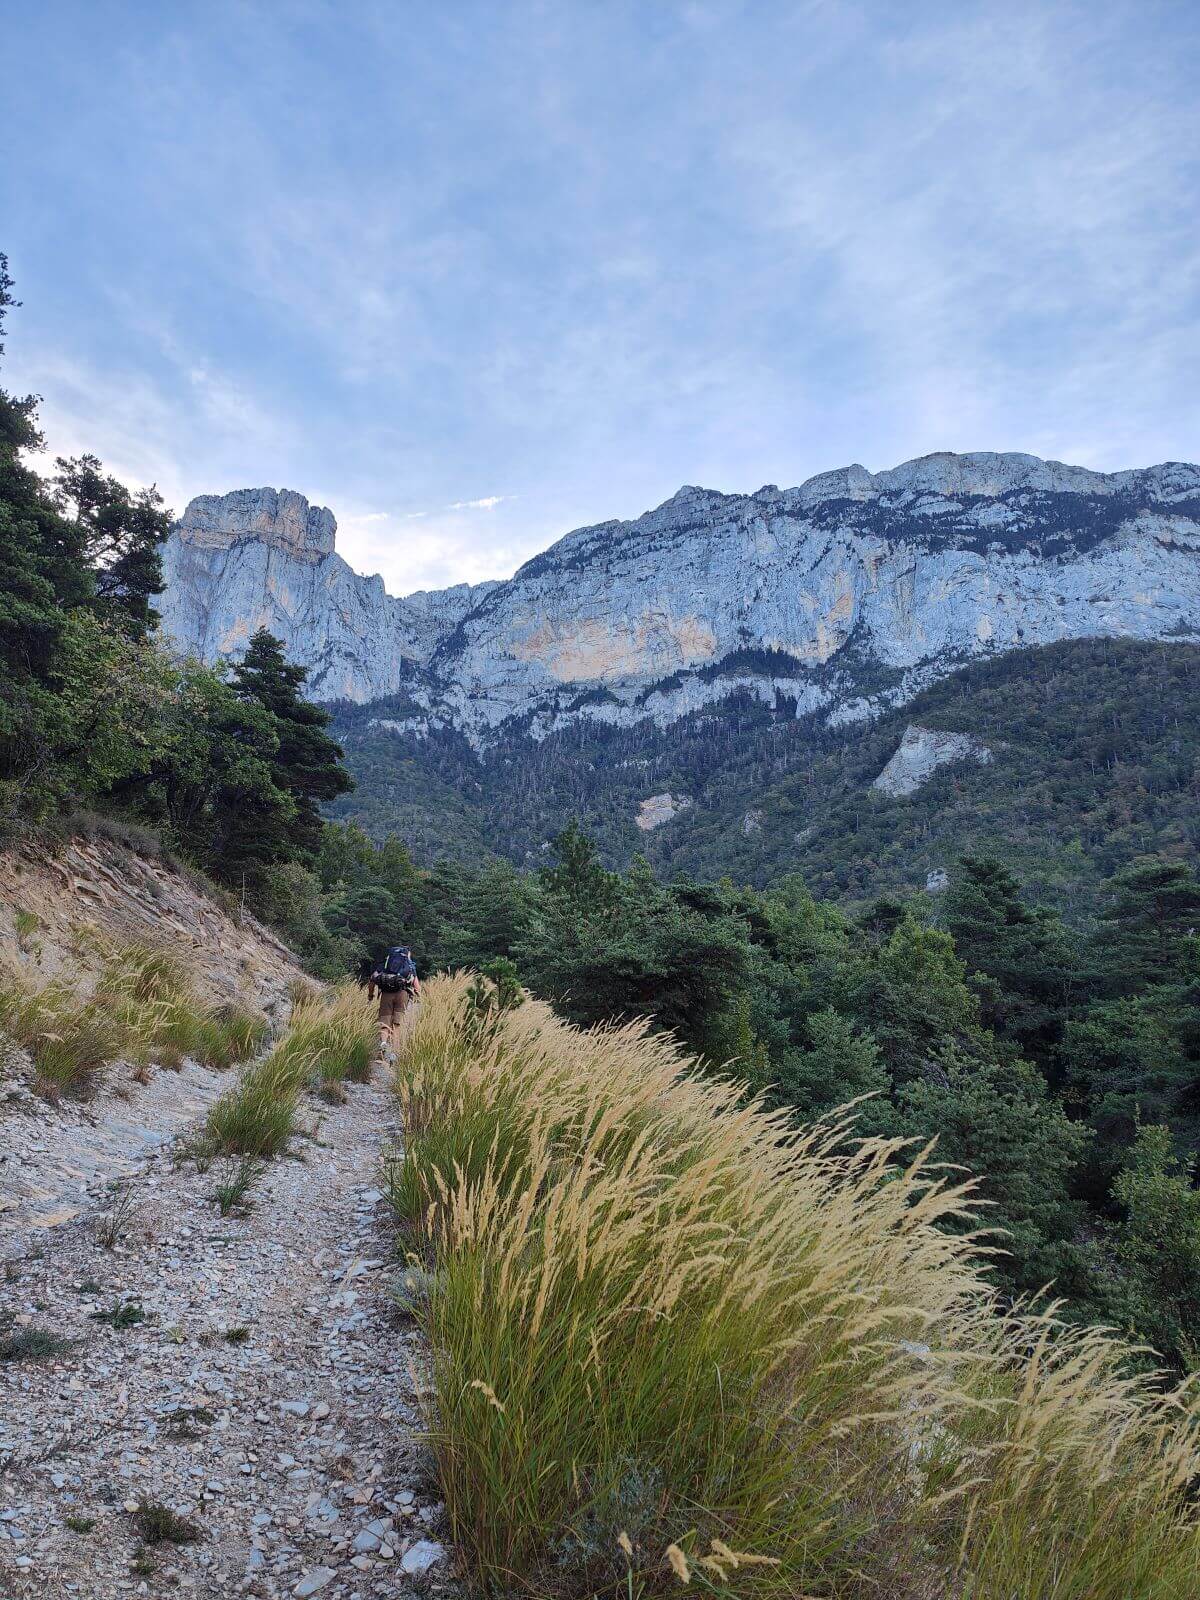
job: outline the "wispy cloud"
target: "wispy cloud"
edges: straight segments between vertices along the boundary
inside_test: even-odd
[[[687,481],[746,490],[857,460],[875,468],[936,448],[1023,448],[1107,467],[1191,454],[1200,431],[1200,235],[1193,198],[1200,184],[1200,12],[1151,0],[1010,0],[824,3],[664,0],[659,6],[547,7],[542,0],[463,0],[449,8],[301,0],[130,15],[125,26],[80,0],[28,20],[27,69],[7,84],[10,120],[26,129],[26,160],[0,174],[7,244],[25,307],[10,320],[5,383],[44,394],[44,422],[55,450],[93,449],[125,477],[159,482],[172,501],[250,483],[295,487],[335,509],[346,555],[399,587],[500,574],[572,525],[637,514]]]
[[[452,511],[474,509],[492,510],[504,501],[514,497],[501,495],[493,495],[475,499],[452,502],[446,509]]]

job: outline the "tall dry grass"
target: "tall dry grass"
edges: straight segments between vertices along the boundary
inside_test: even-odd
[[[477,1581],[492,1589],[570,1595],[694,1585],[728,1593],[1004,1600],[1165,1600],[1200,1593],[1200,1536],[1189,1490],[1200,1478],[1197,1395],[1126,1371],[1126,1348],[1104,1332],[1065,1327],[1052,1305],[1003,1313],[980,1268],[984,1240],[938,1227],[972,1212],[970,1186],[937,1169],[932,1154],[885,1141],[854,1142],[845,1123],[798,1132],[748,1100],[738,1084],[704,1078],[672,1042],[636,1024],[577,1032],[532,1003],[479,1030],[465,1005],[466,979],[434,980],[399,1050],[396,1081],[407,1137],[391,1190],[427,1268],[420,1311],[433,1348],[433,1435],[451,1527]]]
[[[14,965],[0,969],[0,1028],[32,1054],[39,1090],[49,1095],[86,1095],[104,1064],[122,1058],[143,1066],[151,1063],[177,1068],[189,1057],[210,1066],[227,1067],[256,1053],[265,1038],[268,1022],[259,1012],[238,1004],[208,1005],[199,998],[189,968],[177,955],[142,944],[131,944],[111,951],[93,988],[62,978],[38,986]]]
[[[206,1144],[212,1152],[266,1158],[281,1152],[294,1131],[300,1096],[305,1088],[316,1089],[349,1081],[366,1082],[377,1052],[378,1036],[375,1009],[355,984],[344,984],[327,996],[307,992],[295,1006],[288,1029],[269,1054],[246,1067],[236,1085],[211,1106],[206,1125]]]

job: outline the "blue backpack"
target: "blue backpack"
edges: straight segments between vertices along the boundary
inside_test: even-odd
[[[409,948],[397,946],[390,949],[381,972],[379,987],[384,992],[393,993],[405,988],[411,989],[417,973]]]

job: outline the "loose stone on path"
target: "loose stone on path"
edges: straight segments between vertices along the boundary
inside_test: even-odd
[[[393,1100],[381,1083],[352,1088],[344,1105],[309,1109],[316,1140],[301,1140],[257,1177],[246,1213],[220,1217],[213,1192],[227,1174],[220,1161],[201,1174],[166,1145],[144,1154],[125,1182],[130,1196],[128,1228],[111,1250],[99,1243],[95,1208],[53,1228],[28,1227],[0,1235],[0,1327],[40,1327],[77,1343],[49,1360],[0,1364],[0,1594],[7,1600],[82,1600],[138,1594],[279,1599],[363,1600],[452,1585],[451,1562],[437,1537],[443,1516],[417,1436],[422,1425],[409,1371],[424,1364],[419,1336],[388,1295],[393,1272],[389,1212],[375,1178],[383,1150],[397,1140]],[[196,1524],[196,1542],[143,1546],[136,1522],[151,1501]],[[95,1320],[124,1306],[140,1307],[141,1320]]]

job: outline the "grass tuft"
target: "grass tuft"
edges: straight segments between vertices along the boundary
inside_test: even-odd
[[[75,1347],[75,1340],[54,1334],[46,1330],[32,1327],[25,1327],[0,1338],[0,1362],[34,1362],[52,1359],[65,1354]]]
[[[227,1180],[217,1186],[213,1197],[218,1204],[220,1215],[224,1217],[236,1210],[245,1210],[248,1204],[247,1195],[259,1172],[259,1163],[251,1157],[243,1156]]]
[[[144,1545],[151,1546],[167,1543],[178,1545],[198,1542],[204,1536],[198,1523],[177,1513],[163,1503],[155,1501],[145,1501],[140,1504],[134,1514],[135,1526]]]
[[[37,1090],[49,1099],[87,1096],[106,1063],[127,1058],[140,1076],[151,1063],[178,1069],[188,1057],[214,1067],[226,1068],[257,1053],[268,1031],[265,1017],[240,1005],[206,1006],[195,993],[187,967],[175,953],[135,943],[111,953],[90,996],[81,994],[78,986],[61,979],[36,987],[18,967],[8,967],[0,973],[0,1029],[29,1051],[35,1065]]]
[[[451,1533],[483,1589],[551,1595],[673,1590],[683,1583],[717,1593],[934,1600],[1152,1600],[1195,1593],[1200,1560],[1200,1406],[1196,1387],[1136,1371],[1129,1347],[1103,1330],[1072,1326],[1056,1304],[1004,1306],[985,1276],[985,1237],[944,1228],[973,1218],[972,1187],[900,1141],[853,1139],[849,1120],[798,1131],[750,1100],[741,1085],[704,1076],[671,1040],[639,1024],[575,1031],[534,1001],[474,1027],[464,978],[433,981],[396,1061],[406,1149],[391,1178],[392,1201],[436,1264],[408,1293],[433,1350],[430,1426]]]
[[[244,1070],[238,1084],[211,1107],[206,1126],[207,1143],[218,1153],[267,1159],[283,1151],[294,1132],[300,1093],[307,1087],[318,1091],[348,1081],[364,1081],[369,1075],[376,1048],[376,1031],[372,1009],[356,985],[345,985],[326,998],[306,998],[295,1008],[289,1029],[268,1055]]]
[[[127,1300],[118,1303],[108,1310],[90,1313],[91,1320],[104,1323],[119,1331],[127,1329],[146,1321],[146,1315],[143,1306],[138,1302]]]

